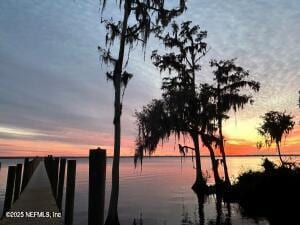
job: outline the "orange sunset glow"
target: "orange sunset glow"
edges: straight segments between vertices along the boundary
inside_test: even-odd
[[[61,3],[48,9],[47,5],[32,5],[15,13],[17,6],[4,4],[0,16],[1,37],[0,64],[0,156],[49,155],[47,154],[78,156],[88,156],[88,150],[99,146],[108,150],[108,156],[113,154],[113,113],[114,97],[113,84],[106,79],[106,72],[112,69],[100,63],[97,46],[105,46],[105,27],[99,25],[100,16],[97,2],[81,6],[74,2],[69,3],[73,6],[60,6],[68,3]],[[261,87],[258,93],[252,93],[255,101],[252,105],[246,105],[244,109],[230,113],[230,118],[224,122],[225,145],[229,155],[238,155],[277,154],[274,146],[257,150],[256,143],[261,140],[256,130],[262,121],[261,116],[272,110],[289,113],[294,116],[295,128],[282,143],[282,153],[287,154],[300,154],[300,110],[298,105],[300,70],[300,49],[296,44],[300,35],[300,31],[296,26],[296,17],[276,5],[266,14],[262,7],[255,5],[231,4],[232,10],[225,10],[209,2],[205,8],[193,0],[188,6],[188,13],[178,17],[177,21],[191,20],[208,32],[207,41],[210,50],[201,62],[201,70],[197,76],[199,83],[212,83],[212,71],[209,65],[210,59],[230,59],[237,58],[236,63],[249,71],[251,79],[260,82]],[[124,94],[122,118],[121,156],[133,156],[135,151],[135,141],[138,133],[134,113],[140,110],[153,99],[161,96],[162,75],[153,64],[150,58],[152,50],[164,48],[157,40],[150,38],[145,53],[138,48],[132,50],[127,70],[134,74]],[[154,155],[179,155],[176,142],[172,137],[169,142],[158,148]],[[102,15],[106,17],[120,13],[116,8],[110,8]],[[282,48],[282,33],[288,34]],[[282,4],[288,8],[293,9],[288,3]],[[204,147],[202,153],[209,154]]]
[[[15,139],[1,139],[1,156],[10,156],[14,157],[21,156],[34,156],[38,155],[43,156],[49,154],[54,154],[60,156],[66,155],[71,156],[87,156],[90,149],[95,148],[99,146],[108,150],[108,155],[113,156],[113,136],[108,134],[95,133],[79,131],[68,131],[63,133],[64,137],[65,138],[74,132],[76,141],[75,143],[69,142],[62,142],[55,140],[31,140],[27,137],[33,135],[42,136],[42,134],[38,135],[32,132],[27,131],[9,130],[12,134],[19,137]],[[278,153],[274,145],[268,148],[257,149],[256,144],[260,138],[254,128],[248,127],[248,129],[239,129],[243,121],[238,121],[237,127],[230,130],[230,125],[225,126],[226,144],[228,155],[275,155]],[[299,150],[300,142],[300,128],[298,125],[295,130],[282,142],[282,153],[294,155],[300,154]],[[177,147],[178,140],[177,142],[174,137],[167,142],[160,144],[154,156],[175,156],[179,155]],[[122,140],[122,156],[134,156],[135,144],[134,137],[124,137]],[[208,150],[204,147],[202,147],[202,151],[203,155],[208,155]],[[185,138],[184,142],[187,146],[192,142],[187,138]],[[183,143],[183,137],[179,141],[179,143]],[[2,128],[0,132],[4,132]]]
[[[43,0],[9,1],[1,0],[0,5],[0,212],[0,224],[128,225],[287,225],[299,220],[297,204],[300,200],[300,19],[300,0],[114,0]]]

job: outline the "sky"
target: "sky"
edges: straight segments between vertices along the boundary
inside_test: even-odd
[[[100,22],[99,0],[23,0],[0,1],[0,156],[62,155],[87,156],[90,149],[99,146],[108,150],[108,155],[112,155],[113,145],[113,83],[107,82],[105,74],[108,68],[100,63],[97,46],[104,46],[105,34],[104,26]],[[261,83],[261,91],[254,95],[255,103],[236,113],[230,113],[231,118],[224,123],[227,154],[276,154],[275,148],[257,150],[256,143],[259,139],[256,129],[259,125],[261,120],[260,116],[271,110],[285,111],[294,115],[296,121],[300,121],[300,111],[297,107],[300,73],[300,0],[188,0],[186,12],[176,20],[180,22],[190,20],[208,32],[207,44],[211,49],[202,62],[202,69],[197,76],[200,82],[211,82],[212,74],[208,65],[210,59],[228,59],[237,58],[237,63],[250,71],[251,77]],[[135,75],[127,87],[123,104],[121,154],[130,156],[134,153],[137,130],[133,114],[152,99],[161,97],[161,74],[151,63],[150,54],[153,49],[163,49],[162,45],[152,37],[147,46],[145,57],[138,46],[133,50],[127,70]],[[297,124],[294,130],[283,143],[283,153],[300,154],[300,128]],[[157,150],[156,155],[178,155],[173,138]],[[106,18],[119,18],[121,14],[114,1],[108,1],[107,9],[102,16]],[[203,154],[208,154],[204,148]]]

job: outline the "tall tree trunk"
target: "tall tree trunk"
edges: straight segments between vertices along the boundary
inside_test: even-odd
[[[198,134],[191,134],[192,139],[194,144],[195,153],[196,163],[196,178],[195,182],[192,187],[193,190],[197,193],[205,193],[207,190],[207,186],[205,181],[203,177],[201,166],[201,160],[199,142],[199,138]]]
[[[126,33],[127,26],[128,20],[130,13],[130,4],[129,0],[126,0],[124,4],[124,11],[122,31],[120,42],[120,44],[118,60],[115,66],[114,73],[115,102],[114,103],[114,153],[112,169],[112,184],[110,200],[109,206],[108,215],[105,222],[105,225],[119,225],[118,212],[119,185],[119,172],[120,154],[121,132],[121,114],[122,110],[121,101],[121,78],[123,62],[125,49]]]
[[[214,173],[214,178],[217,190],[217,194],[220,190],[221,180],[219,175],[218,168],[218,162],[216,161],[214,151],[211,145],[211,144],[208,143],[205,136],[201,135],[201,137],[202,141],[207,148],[208,148],[210,155],[212,165],[213,175]]]
[[[280,149],[280,145],[278,141],[276,141],[276,144],[279,156],[280,160],[282,165],[284,165],[284,162],[282,158]]]
[[[230,179],[228,173],[228,169],[226,160],[226,156],[224,146],[224,139],[222,131],[222,119],[220,118],[218,118],[218,124],[220,140],[220,150],[222,157],[224,170],[225,180],[225,184],[229,186],[231,185]]]

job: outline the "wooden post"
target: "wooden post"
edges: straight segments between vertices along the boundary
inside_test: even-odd
[[[88,218],[88,225],[104,225],[104,213],[105,195],[105,191],[106,169],[106,150],[98,148],[99,149],[94,149],[90,150],[89,161],[89,195]]]
[[[36,157],[35,160],[34,170],[37,168],[40,162],[40,158],[38,157]]]
[[[28,174],[29,158],[25,158],[24,161],[24,167],[23,171],[22,184],[21,192],[23,192],[28,180],[28,175],[30,174]]]
[[[14,189],[14,185],[16,172],[16,166],[9,166],[8,169],[7,183],[6,188],[5,198],[4,203],[3,212],[2,216],[5,216],[5,213],[10,210],[12,202]]]
[[[53,174],[54,168],[53,170],[54,166],[54,159],[51,157],[53,156],[49,157],[49,177],[51,185],[52,190],[53,192],[53,176],[54,172]]]
[[[60,211],[62,211],[62,206],[63,190],[64,184],[65,170],[66,160],[65,158],[61,158],[60,161],[59,175],[59,179],[57,195],[57,205]]]
[[[19,198],[21,185],[22,169],[22,164],[17,164],[16,169],[15,185],[14,190],[14,198],[13,202],[14,202]]]
[[[67,171],[67,178],[66,195],[65,214],[65,225],[72,225],[73,223],[73,219],[74,201],[75,186],[76,172],[76,160],[68,160]]]
[[[27,185],[33,173],[33,160],[31,160],[30,162],[29,160],[28,167],[28,176],[26,185]]]
[[[50,157],[49,155],[46,159],[45,164],[47,173],[51,184],[51,188],[52,186],[52,181],[51,168],[51,164],[52,162]]]
[[[51,184],[52,185],[51,169],[51,167],[52,159],[50,155],[46,156],[48,157],[45,157],[44,161],[47,173],[48,176]]]
[[[58,179],[59,163],[59,158],[57,157],[55,157],[53,163],[53,193],[55,200],[57,196],[57,191]]]

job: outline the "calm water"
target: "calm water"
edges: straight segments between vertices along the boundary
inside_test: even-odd
[[[193,168],[193,161],[189,158],[183,159],[182,164],[180,158],[153,158],[144,160],[142,171],[140,167],[135,169],[133,163],[133,159],[127,158],[122,158],[121,163],[120,198],[119,201],[119,217],[122,225],[132,225],[133,219],[143,217],[143,225],[164,225],[199,224],[199,208],[197,197],[191,189],[194,179],[195,172]],[[217,213],[215,198],[212,196],[205,200],[203,211],[200,211],[201,217],[207,225],[214,224],[220,219],[222,222],[229,221],[233,225],[239,225],[243,224],[248,225],[257,224],[261,225],[269,223],[262,218],[253,219],[244,217],[238,205],[232,203],[229,208],[227,205],[222,205],[222,210]],[[88,159],[77,159],[76,192],[75,198],[74,225],[80,225],[87,224],[88,193]],[[236,178],[239,173],[250,169],[259,171],[262,157],[233,157],[228,159],[228,162],[232,179]],[[0,173],[0,209],[2,212],[5,189],[7,171],[7,167],[23,160],[13,160],[1,159],[2,167]],[[111,159],[108,160],[107,175],[106,198],[106,209],[108,206],[111,183]],[[204,171],[210,170],[210,158],[203,158],[202,161]],[[208,177],[208,183],[213,183],[213,178],[210,174],[205,172]]]

